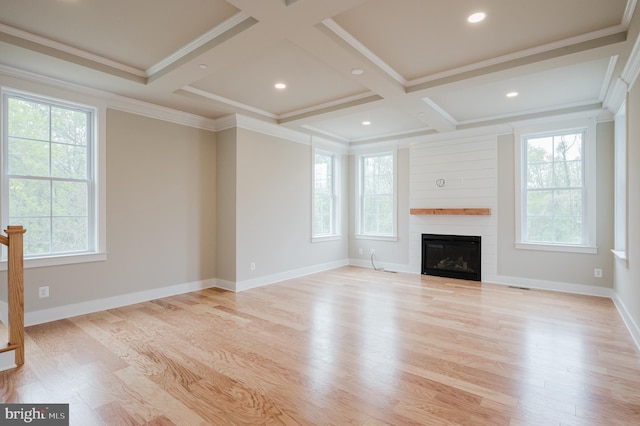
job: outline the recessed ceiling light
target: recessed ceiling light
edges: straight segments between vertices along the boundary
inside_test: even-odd
[[[519,93],[515,91],[511,92],[510,92],[506,94],[506,97],[511,98],[517,97]]]
[[[362,124],[366,126],[370,125],[372,123],[369,121],[363,121]]]
[[[199,68],[204,70],[208,68],[208,65],[204,64],[200,64],[199,67]]]
[[[288,86],[284,83],[277,83],[273,86],[277,89],[284,89]]]
[[[351,70],[351,74],[354,75],[360,75],[364,74],[364,70],[360,68],[355,68]]]
[[[486,18],[486,14],[483,12],[476,12],[478,13],[474,13],[467,18],[468,22],[473,23],[477,23],[482,21]]]

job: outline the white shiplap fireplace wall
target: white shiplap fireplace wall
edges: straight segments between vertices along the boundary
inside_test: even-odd
[[[491,216],[425,215],[410,215],[410,261],[412,270],[420,271],[421,263],[421,235],[425,233],[463,235],[478,235],[482,237],[482,279],[488,281],[497,275],[497,139],[494,135],[462,139],[430,141],[416,141],[410,145],[410,208],[491,208]]]

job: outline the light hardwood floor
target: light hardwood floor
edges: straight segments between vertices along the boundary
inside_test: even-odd
[[[3,402],[70,403],[71,425],[230,425],[234,424],[369,425],[640,425],[640,355],[611,300],[407,274],[396,274],[353,267],[346,267],[235,294],[215,288],[26,328],[26,364],[20,369],[0,373],[0,395]]]

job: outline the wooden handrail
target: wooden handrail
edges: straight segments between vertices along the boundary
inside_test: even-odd
[[[0,348],[0,352],[4,352],[14,350],[15,362],[16,366],[20,366],[24,364],[24,272],[23,236],[26,231],[22,226],[8,226],[5,232],[8,236],[0,235],[0,243],[8,246],[8,263],[7,267],[8,279],[8,301],[9,311],[8,315],[9,325],[8,343],[6,347]]]

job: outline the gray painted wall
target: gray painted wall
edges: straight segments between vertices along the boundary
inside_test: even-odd
[[[237,161],[236,142],[236,127],[216,133],[216,184],[214,196],[216,196],[216,270],[218,279],[232,282],[236,281],[236,184],[237,174],[236,165]]]
[[[108,261],[49,267],[25,269],[25,312],[84,302],[179,284],[214,278],[216,274],[215,253],[215,170],[215,133],[165,122],[115,110],[107,111],[107,237]],[[50,298],[38,299],[38,287],[46,285],[50,287]],[[6,287],[6,271],[0,275],[1,284]]]
[[[348,234],[346,225],[343,221],[342,239],[331,241],[311,242],[312,146],[299,143],[245,129],[237,128],[237,149],[236,280],[240,282],[344,260],[347,256]],[[342,184],[342,200],[348,200],[347,186]],[[343,160],[342,174],[346,174],[346,164]],[[342,214],[346,215],[346,207],[342,206]],[[255,264],[255,270],[250,269],[251,262]]]
[[[604,287],[612,287],[613,277],[613,263],[611,251],[613,247],[613,161],[614,145],[613,122],[606,122],[597,125],[597,214],[597,254],[584,254],[515,249],[515,168],[514,135],[499,136],[498,141],[498,274],[503,276]],[[603,269],[603,278],[595,278],[593,271],[595,267]]]

